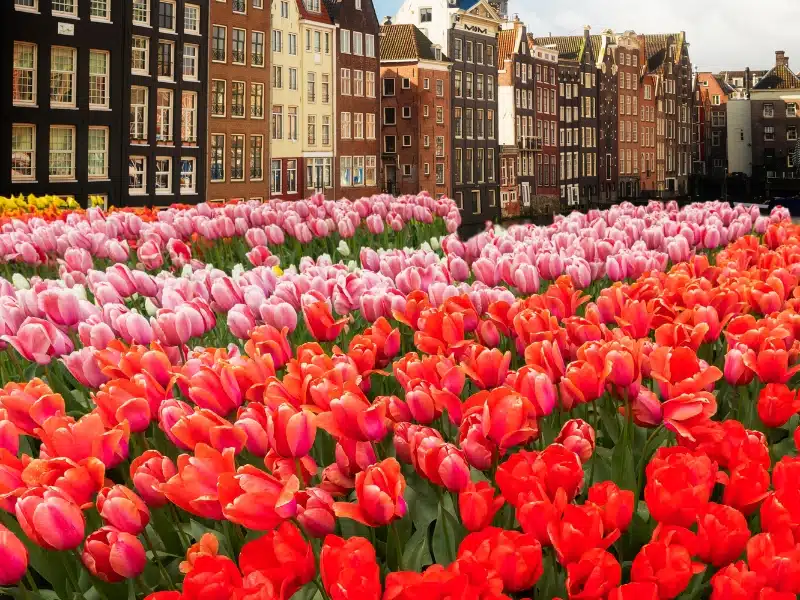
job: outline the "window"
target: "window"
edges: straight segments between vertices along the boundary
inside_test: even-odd
[[[181,160],[180,187],[180,192],[183,194],[193,194],[196,190],[196,159],[192,157],[182,157]]]
[[[384,138],[384,153],[396,153],[396,136],[392,135],[385,135]]]
[[[309,72],[307,75],[307,98],[309,102],[315,102],[316,96],[315,73]]]
[[[12,130],[11,159],[11,177],[12,181],[19,181],[34,180],[36,176],[36,128],[34,125],[22,124],[12,124]]]
[[[796,141],[797,139],[797,127],[795,126],[788,126],[787,129],[787,140],[790,141]]]
[[[424,164],[424,169],[423,171],[425,176],[430,176],[430,163],[426,162]]]
[[[299,140],[298,139],[298,124],[297,107],[288,107],[288,134],[287,139],[295,141]]]
[[[236,14],[246,14],[247,10],[247,5],[246,0],[233,0],[232,5],[232,12]]]
[[[425,148],[429,148],[430,146],[430,137],[429,135],[425,135],[424,138],[424,146]]]
[[[265,33],[258,31],[251,31],[251,66],[264,67],[264,47]]]
[[[307,115],[307,143],[310,145],[316,145],[316,115]]]
[[[263,135],[250,135],[250,142],[249,167],[249,176],[251,181],[259,181],[263,180]]]
[[[212,80],[211,85],[211,116],[225,116],[226,112],[226,80]]]
[[[51,181],[62,180],[75,180],[75,128],[68,126],[56,126],[50,126],[49,153],[49,177]]]
[[[402,109],[402,117],[405,119],[410,119],[411,117],[411,107],[409,106],[403,106]],[[427,111],[428,107],[427,105],[425,106],[426,112],[426,117],[427,115]]]
[[[231,135],[231,181],[244,181],[244,135]]]
[[[480,190],[473,190],[471,193],[472,198],[473,214],[481,214],[481,205]]]
[[[342,112],[340,116],[340,121],[341,135],[342,139],[351,139],[351,112]]]
[[[173,138],[172,129],[173,101],[173,91],[165,89],[157,89],[157,96],[156,125],[156,141],[160,143],[172,142]]]
[[[344,29],[340,29],[340,52],[344,54],[349,54],[351,51],[351,47],[350,43],[351,39],[350,34],[350,30]]]
[[[38,0],[14,0],[14,5],[16,10],[35,12],[38,10]]]
[[[466,137],[471,139],[473,136],[473,109],[468,108],[465,110],[464,127],[465,138]]]
[[[250,104],[251,109],[250,114],[251,118],[264,119],[264,85],[261,83],[251,83]]]
[[[297,69],[292,67],[288,68],[289,78],[289,90],[298,90],[297,75]]]
[[[226,50],[227,46],[226,39],[227,29],[225,26],[213,25],[212,30],[212,61],[217,62],[226,62]]]
[[[437,106],[436,109],[436,121],[439,125],[444,123],[444,108],[441,106]]]
[[[721,132],[717,131],[713,131],[712,134],[712,146],[716,147],[720,146],[721,140]]]
[[[351,95],[350,74],[350,69],[342,68],[341,71],[341,95]]]
[[[148,89],[143,87],[131,87],[130,122],[130,140],[147,141],[148,96]]]
[[[420,23],[428,23],[432,22],[432,9],[428,7],[424,8],[420,8]]]
[[[455,39],[454,50],[454,60],[462,61],[462,53],[463,43],[461,39]]]
[[[52,0],[52,12],[54,16],[77,16],[77,0]]]
[[[197,92],[182,91],[182,97],[181,120],[181,139],[184,144],[195,144],[197,141]]]
[[[278,140],[283,139],[283,106],[278,106],[276,105],[272,107],[272,140]]]
[[[157,74],[160,79],[172,80],[174,77],[174,54],[175,44],[171,42],[159,40],[158,45],[158,51]]]
[[[444,163],[439,162],[435,164],[436,185],[444,185],[445,172],[444,167],[445,167]]]
[[[353,31],[352,38],[353,50],[353,54],[359,56],[363,56],[363,35],[361,32]]]
[[[373,113],[366,113],[366,128],[365,137],[372,140],[376,139],[376,115]]]
[[[287,193],[297,193],[297,159],[288,159],[287,162],[286,176],[287,182]]]
[[[184,44],[183,51],[183,78],[186,80],[197,80],[198,72],[198,61],[197,59],[199,51],[199,47],[197,45],[189,44]]]
[[[271,162],[270,187],[270,194],[280,194],[282,190],[282,161],[278,159],[273,159]]]
[[[323,74],[321,84],[322,103],[326,104],[330,102],[329,84],[329,74]]]
[[[436,151],[436,157],[444,157],[444,136],[436,136],[435,140],[436,148],[435,153]]]
[[[132,46],[131,65],[132,73],[142,75],[149,75],[149,38],[133,36],[132,39]]]
[[[14,42],[14,53],[12,95],[14,105],[35,105],[36,101],[37,77],[37,46],[34,44],[30,44],[22,42]]]
[[[74,107],[76,104],[74,92],[76,73],[76,49],[72,48],[58,47],[54,46],[51,50],[51,92],[50,97],[51,103],[51,107]]]
[[[401,81],[401,85],[402,89],[410,89],[410,79],[408,78],[402,78]]]
[[[436,82],[436,96],[439,97],[443,97],[444,95],[444,81],[441,79],[437,79]]]
[[[245,82],[236,81],[231,82],[232,87],[231,117],[245,118]]]
[[[352,74],[353,76],[353,95],[355,96],[364,97],[364,71],[360,70],[353,70]]]
[[[246,64],[246,31],[243,29],[233,28],[232,33],[232,62],[235,64]],[[280,32],[273,31],[273,34],[278,33],[280,36]]]
[[[454,71],[454,89],[455,97],[462,97],[462,71]]]
[[[210,151],[211,163],[211,170],[210,177],[212,182],[220,182],[225,180],[225,135],[221,134],[213,134],[211,137],[211,147]]]
[[[155,162],[155,193],[158,195],[166,195],[172,193],[172,159],[169,157],[156,157]]]
[[[487,65],[492,66],[494,66],[494,55],[495,55],[493,46],[487,45],[486,50],[486,61]]]
[[[403,176],[408,177],[410,177],[412,173],[412,166],[409,164],[405,164],[402,166],[403,170]]]
[[[465,95],[468,100],[473,98],[473,73],[466,73],[465,82]]]
[[[372,71],[366,71],[366,96],[370,98],[375,98],[375,73]]]
[[[273,64],[272,69],[272,89],[280,89],[283,87],[282,82],[282,66]]]
[[[488,74],[487,79],[486,92],[487,100],[492,101],[494,100],[495,94],[494,77]]]
[[[384,107],[384,125],[396,125],[396,109],[393,107]]]
[[[142,194],[146,193],[146,158],[139,156],[131,156],[129,160],[129,192],[131,195]]]
[[[764,129],[764,140],[767,141],[774,141],[775,137],[775,132],[774,134],[775,128],[772,126],[766,126]]]
[[[340,159],[340,182],[343,187],[348,187],[352,185],[352,157],[348,156],[341,156]]]
[[[364,139],[364,113],[353,113],[353,139]]]
[[[149,25],[149,0],[132,0],[132,20],[134,25],[142,25],[146,26]]]
[[[486,116],[486,122],[487,136],[490,140],[495,138],[494,113],[494,110],[488,108]]]
[[[763,106],[763,117],[768,118],[772,118],[774,115],[774,105],[771,103],[765,103]]]
[[[175,30],[175,3],[171,0],[159,0],[159,10],[158,23],[159,29],[163,31],[174,32]]]
[[[477,74],[475,81],[475,87],[476,97],[478,100],[482,100],[484,96],[484,87],[483,89],[484,78],[482,74]]]
[[[465,60],[467,62],[472,63],[473,61],[473,42],[471,41],[467,41],[466,43]]]
[[[287,36],[288,42],[288,51],[289,55],[297,55],[297,35],[293,33],[289,33]]]
[[[365,57],[375,58],[375,40],[374,35],[370,34],[365,34]],[[369,157],[366,158],[369,159]]]
[[[455,107],[454,110],[454,120],[453,118],[454,135],[457,139],[462,137],[462,127],[463,123],[462,115],[462,111],[461,107]]]
[[[476,158],[475,162],[476,172],[476,181],[480,183],[484,182],[484,149],[479,147],[476,151]]]
[[[108,108],[109,101],[108,84],[109,53],[104,51],[91,50],[89,64],[89,104],[91,109],[102,108]]]

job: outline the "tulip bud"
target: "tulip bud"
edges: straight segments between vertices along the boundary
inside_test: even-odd
[[[459,510],[463,526],[469,531],[479,531],[490,526],[495,515],[505,502],[502,495],[495,496],[495,490],[489,482],[482,481],[477,484],[470,482],[459,495]]]
[[[97,509],[104,522],[124,532],[139,535],[145,528],[149,522],[150,516],[148,508],[139,496],[123,485],[116,485],[110,488],[106,487],[99,492],[96,503]]]
[[[21,580],[27,570],[28,562],[28,552],[24,545],[17,537],[17,536],[5,527],[0,524],[0,585],[5,586],[14,586]]]
[[[307,534],[318,539],[322,539],[335,532],[335,517],[333,508],[334,502],[333,497],[327,492],[319,488],[312,487],[300,491],[296,494],[298,514],[296,518]]]
[[[586,422],[580,419],[571,419],[565,423],[557,437],[555,438],[554,443],[560,443],[577,454],[582,463],[586,463],[591,457],[594,451],[596,435],[594,429]]]
[[[161,490],[161,484],[165,483],[178,472],[171,459],[154,450],[148,450],[132,461],[130,468],[130,476],[137,491],[144,501],[149,507],[156,508],[163,506],[168,502]]]
[[[143,571],[147,561],[144,549],[140,541],[135,535],[117,530],[112,527],[103,527],[87,537],[81,557],[83,564],[91,574],[108,583],[113,583],[138,577]]]

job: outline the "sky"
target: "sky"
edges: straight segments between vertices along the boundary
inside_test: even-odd
[[[790,66],[795,72],[800,71],[800,37],[797,32],[797,25],[800,21],[800,0],[782,2],[778,11],[770,0],[591,0],[509,0],[509,15],[518,14],[534,35],[581,35],[585,24],[591,25],[593,33],[599,33],[607,27],[619,32],[632,29],[638,33],[662,33],[685,31],[693,64],[701,71],[742,70],[748,66],[752,69],[767,69],[774,66],[775,50],[784,50],[790,58]],[[403,0],[374,0],[379,21],[388,15],[393,16]]]

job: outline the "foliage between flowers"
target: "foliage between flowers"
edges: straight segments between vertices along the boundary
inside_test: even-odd
[[[3,339],[0,404],[0,583],[17,598],[281,599],[554,598],[641,599],[662,598],[794,598],[800,591],[800,475],[797,380],[800,325],[800,230],[778,209],[768,218],[720,204],[678,207],[655,204],[568,216],[548,228],[522,227],[486,232],[467,242],[434,238],[421,250],[359,251],[360,267],[252,244],[255,205],[238,205],[250,268],[239,265],[227,242],[215,245],[215,269],[197,258],[205,237],[203,206],[119,234],[134,218],[87,212],[81,219],[16,225],[1,235],[36,246],[42,269],[57,261],[59,280],[0,281]],[[99,256],[115,239],[137,246],[137,260]],[[158,233],[160,264],[138,251]],[[198,228],[188,235],[176,222],[195,209]],[[101,227],[102,244],[59,246],[59,240],[93,239]],[[398,200],[436,211],[429,197]],[[335,211],[335,204],[317,200],[323,211]]]

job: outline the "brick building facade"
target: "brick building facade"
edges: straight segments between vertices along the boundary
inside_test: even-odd
[[[559,55],[556,49],[534,45],[531,48],[534,64],[535,81],[536,137],[541,138],[541,151],[536,154],[536,183],[533,203],[535,212],[551,212],[558,207],[559,201],[559,154],[558,139],[559,119],[558,96],[558,65]]]
[[[559,193],[562,212],[567,212],[579,205],[580,186],[579,179],[580,169],[583,159],[580,141],[580,119],[581,97],[579,91],[581,75],[580,66],[577,61],[560,59],[558,66],[559,92],[559,120],[560,124],[559,139]]]

